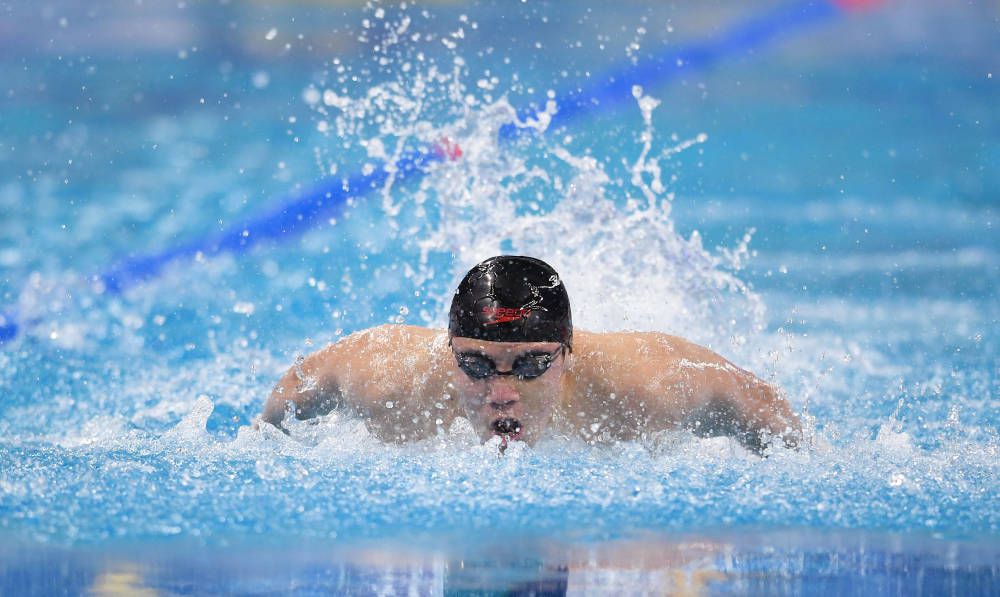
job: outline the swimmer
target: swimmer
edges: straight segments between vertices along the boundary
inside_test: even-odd
[[[729,435],[759,454],[775,439],[794,447],[800,434],[800,421],[775,388],[709,350],[678,337],[652,332],[592,333],[573,329],[568,293],[555,270],[539,259],[520,256],[498,256],[485,260],[468,272],[453,295],[447,331],[404,325],[384,325],[355,333],[297,362],[278,383],[265,406],[260,420],[280,428],[287,413],[304,420],[341,409],[362,417],[373,434],[384,441],[402,442],[431,437],[461,417],[469,420],[483,442],[500,435],[502,448],[515,439],[532,444],[545,434],[575,435],[591,442],[640,439],[658,431],[685,428],[701,436]]]

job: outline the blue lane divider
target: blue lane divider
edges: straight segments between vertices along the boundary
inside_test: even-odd
[[[216,234],[194,239],[159,252],[129,256],[120,260],[104,271],[91,278],[105,293],[117,295],[145,280],[154,278],[169,264],[180,259],[193,257],[199,253],[209,256],[227,252],[240,253],[263,241],[285,239],[301,234],[339,212],[348,199],[362,196],[374,189],[380,188],[390,177],[389,169],[383,165],[366,174],[357,174],[346,179],[326,179],[307,189],[285,198],[283,202],[269,211],[247,219]],[[425,170],[432,163],[456,158],[461,154],[456,146],[444,141],[426,150],[413,150],[403,155],[395,164],[396,181],[401,182]],[[0,344],[14,339],[22,329],[38,323],[35,319],[18,322],[15,308],[0,312]]]
[[[739,55],[760,46],[780,34],[802,29],[840,15],[844,9],[834,0],[807,0],[777,7],[735,26],[716,37],[693,43],[681,48],[667,48],[660,54],[605,74],[592,83],[560,96],[558,102],[558,112],[551,118],[550,129],[557,128],[579,114],[599,109],[604,110],[633,99],[632,89],[636,84],[646,87],[665,84],[688,73],[706,69],[725,58]],[[513,125],[508,125],[501,130],[501,136],[514,137],[522,133]],[[522,120],[534,117],[537,113],[532,106],[518,111]]]
[[[200,254],[209,256],[225,253],[242,253],[262,242],[294,238],[338,213],[349,198],[360,198],[382,186],[390,178],[390,170],[394,170],[397,182],[423,177],[432,163],[461,157],[461,150],[446,140],[427,148],[410,151],[397,161],[392,169],[383,164],[368,174],[357,174],[344,179],[326,179],[307,189],[284,198],[271,210],[249,218],[220,232],[193,239],[158,252],[127,256],[92,278],[108,294],[119,294],[143,281],[156,278],[169,263]],[[558,111],[552,118],[549,130],[562,126],[578,115],[597,110],[606,110],[631,99],[633,85],[648,87],[664,84],[686,73],[707,68],[725,58],[738,55],[760,46],[782,34],[791,33],[836,17],[848,10],[874,4],[878,0],[804,0],[775,8],[736,25],[718,36],[677,49],[669,49],[648,59],[622,67],[558,97]],[[0,345],[15,338],[21,330],[38,321],[19,322],[15,308],[0,311]],[[524,130],[510,124],[500,130],[501,139],[516,137]],[[538,115],[534,106],[518,111],[522,119]]]
[[[347,179],[326,179],[313,186],[290,197],[272,210],[245,220],[216,234],[196,239],[156,253],[125,258],[94,278],[101,283],[106,293],[118,294],[140,282],[157,276],[167,264],[181,258],[192,257],[199,253],[209,256],[227,252],[241,253],[262,242],[293,237],[327,220],[338,211],[349,198],[362,196],[384,185],[390,175],[388,169],[382,165],[368,174],[357,174]],[[395,164],[395,180],[401,182],[418,173],[423,173],[430,164],[441,161],[454,154],[447,141],[422,151],[414,150],[403,155]]]

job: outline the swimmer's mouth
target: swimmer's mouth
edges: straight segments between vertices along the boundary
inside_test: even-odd
[[[497,435],[511,439],[519,439],[521,435],[522,427],[518,420],[510,417],[506,417],[495,420],[492,424],[491,427],[494,433]]]

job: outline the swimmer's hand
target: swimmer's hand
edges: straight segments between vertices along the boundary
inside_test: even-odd
[[[286,416],[290,414],[300,421],[326,414],[338,407],[342,401],[341,393],[326,349],[305,358],[299,357],[273,390],[264,407],[259,420],[270,424],[287,433],[289,432],[283,425]]]
[[[709,437],[723,435],[737,439],[743,446],[761,456],[776,441],[780,441],[788,449],[798,449],[802,435],[801,424],[788,403],[773,386],[747,374],[748,377],[737,391],[716,394],[702,407],[685,420],[685,427],[701,437]]]

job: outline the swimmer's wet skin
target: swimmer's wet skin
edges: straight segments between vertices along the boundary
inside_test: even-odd
[[[494,436],[533,443],[546,433],[578,435],[589,441],[633,440],[656,431],[685,427],[702,436],[729,435],[760,454],[774,438],[780,438],[786,446],[797,446],[801,423],[776,389],[709,350],[674,336],[657,333],[590,333],[573,329],[568,294],[557,273],[548,264],[528,256],[495,256],[470,270],[458,287],[451,306],[448,331],[401,325],[387,325],[357,332],[299,362],[282,378],[264,407],[261,421],[281,427],[287,412],[302,420],[343,408],[363,417],[371,431],[384,441],[403,442],[432,436],[461,416],[470,421],[483,442]]]

